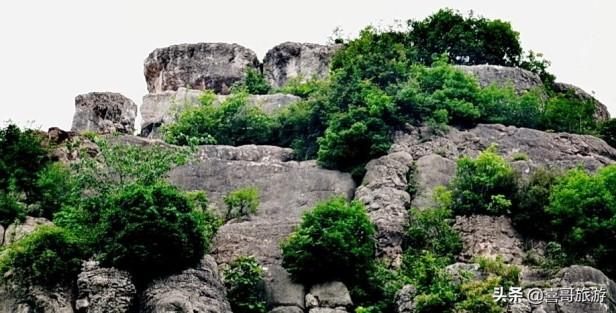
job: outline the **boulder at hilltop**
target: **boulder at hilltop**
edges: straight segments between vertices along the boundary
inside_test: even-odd
[[[325,78],[329,72],[329,64],[333,55],[340,45],[322,45],[310,43],[285,42],[274,47],[267,52],[263,63],[263,71],[265,77],[272,87],[277,88],[284,85],[292,78],[299,77],[303,79],[319,78]]]
[[[72,131],[78,132],[89,131],[93,131],[99,133],[110,133],[117,132],[131,134],[135,131],[134,126],[137,113],[137,106],[133,101],[118,93],[106,92],[92,92],[87,94],[79,95],[75,98],[75,111],[72,123]]]
[[[198,43],[196,44],[182,44],[156,49],[148,55],[144,63],[144,72],[149,92],[152,93],[173,90],[183,87],[202,90],[209,89],[221,94],[227,94],[232,85],[244,78],[247,68],[258,69],[259,63],[256,54],[251,50],[237,44],[217,43]]]
[[[476,77],[481,87],[485,87],[494,84],[503,87],[511,83],[517,92],[521,92],[529,90],[536,87],[543,86],[543,84],[539,76],[529,71],[515,67],[508,67],[496,65],[456,65],[457,68]]]
[[[601,121],[610,119],[610,115],[608,110],[606,106],[591,95],[582,89],[576,86],[569,84],[557,82],[553,85],[557,91],[568,94],[571,94],[579,99],[583,101],[592,101],[595,105],[595,119]]]
[[[148,94],[143,97],[143,103],[141,107],[142,124],[141,125],[141,136],[153,138],[159,137],[158,129],[164,124],[174,121],[183,108],[199,105],[199,98],[202,92],[201,90],[187,89],[182,87],[175,91],[166,91],[158,93]],[[259,107],[266,113],[273,113],[302,98],[288,94],[268,94],[266,95],[249,95],[247,101],[249,105],[254,105]],[[214,103],[216,105],[222,102],[228,96],[224,95],[218,95]]]

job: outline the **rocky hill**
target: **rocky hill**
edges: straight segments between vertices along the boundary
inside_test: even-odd
[[[394,269],[402,264],[403,240],[410,207],[426,209],[434,205],[434,191],[437,186],[448,184],[456,174],[456,161],[463,156],[474,157],[495,143],[499,154],[509,161],[520,176],[528,177],[538,168],[546,167],[568,169],[580,166],[592,172],[616,161],[616,149],[594,136],[551,132],[493,124],[480,124],[468,129],[448,128],[442,135],[432,135],[427,127],[411,127],[397,133],[389,153],[368,162],[363,180],[357,187],[349,173],[322,168],[314,161],[294,161],[292,149],[265,145],[204,145],[197,147],[190,163],[173,168],[168,174],[167,181],[185,191],[205,191],[214,207],[224,207],[223,195],[242,187],[256,187],[260,192],[260,200],[256,215],[246,220],[232,220],[219,227],[210,252],[198,266],[154,281],[145,286],[136,286],[129,273],[112,268],[103,268],[95,261],[86,261],[74,286],[52,290],[35,287],[21,292],[4,285],[0,300],[0,312],[118,312],[222,312],[232,312],[218,270],[240,255],[254,255],[264,269],[265,289],[268,311],[278,313],[345,313],[354,307],[347,285],[336,281],[315,285],[305,285],[294,281],[282,265],[281,243],[299,224],[303,213],[321,201],[336,196],[357,200],[364,204],[377,230],[376,255]],[[149,93],[143,97],[140,109],[142,122],[140,136],[135,136],[136,103],[119,94],[95,92],[76,97],[72,133],[51,129],[49,137],[62,144],[88,131],[104,134],[122,133],[114,139],[136,146],[167,145],[160,140],[159,127],[174,121],[179,110],[199,105],[199,96],[204,89],[216,91],[218,104],[224,100],[234,83],[242,80],[247,69],[257,69],[273,87],[281,87],[294,78],[327,77],[331,55],[340,47],[288,42],[272,48],[261,63],[250,49],[235,44],[209,43],[175,45],[153,51],[145,60],[144,71]],[[546,288],[553,287],[596,286],[606,289],[608,301],[602,304],[556,303],[530,303],[527,299],[508,308],[509,312],[616,312],[616,284],[596,268],[577,265],[566,267],[549,277],[535,275],[537,269],[524,263],[531,250],[507,216],[457,216],[453,228],[460,233],[463,248],[451,270],[476,269],[473,257],[502,255],[506,263],[522,266],[522,282]],[[543,84],[537,75],[519,68],[484,65],[459,67],[476,76],[481,85],[512,84],[518,93]],[[294,95],[276,93],[249,96],[249,104],[272,114],[302,99]],[[2,230],[5,246],[50,221],[29,217],[23,222]],[[399,313],[414,313],[413,288],[405,287],[398,293],[396,306]],[[608,120],[609,115],[604,105],[596,101],[596,120]],[[558,88],[572,90],[579,98],[590,99],[590,95],[571,85],[557,84]],[[60,146],[56,152],[60,160],[71,162],[76,158]],[[93,155],[98,154],[96,145],[90,143],[85,145]],[[410,194],[408,186],[415,185],[416,192]],[[525,158],[514,157],[524,152]]]

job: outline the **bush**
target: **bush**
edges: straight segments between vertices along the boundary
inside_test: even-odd
[[[410,219],[406,234],[405,245],[410,253],[420,253],[423,251],[428,251],[440,256],[446,257],[453,261],[455,256],[461,251],[462,245],[459,234],[451,227],[453,217],[451,211],[446,208],[435,208],[423,210],[412,209],[410,213]]]
[[[205,144],[237,145],[250,144],[266,144],[272,142],[275,120],[256,106],[247,103],[248,94],[244,92],[235,93],[226,98],[220,105],[216,106],[214,102],[216,98],[212,92],[205,92],[201,99],[201,105],[187,108],[180,112],[176,122],[163,126],[163,137],[168,143],[180,145]]]
[[[205,223],[206,219],[201,212],[196,211],[193,204],[188,197],[174,187],[166,183],[159,182],[152,185],[144,185],[138,184],[130,185],[111,195],[109,206],[104,209],[100,223],[101,233],[101,262],[106,266],[111,266],[131,272],[140,280],[146,279],[180,270],[198,263],[206,251],[210,238],[206,238],[207,229]]]
[[[26,287],[34,285],[40,285],[48,287],[52,287],[73,282],[80,270],[82,259],[86,257],[81,247],[74,238],[61,228],[52,226],[44,226],[17,242],[9,246],[0,258],[0,271],[6,277],[7,272],[12,271],[12,275],[8,276],[20,285]]]
[[[17,195],[13,191],[9,191],[5,192],[0,190],[0,225],[5,229],[11,224],[17,220],[25,218],[25,210],[24,206],[18,199]]]
[[[554,185],[560,175],[558,171],[546,169],[535,170],[526,182],[521,183],[515,197],[516,206],[513,209],[511,214],[513,223],[516,229],[525,235],[533,237],[546,239],[550,237],[552,233],[551,226],[549,222],[551,218],[545,209],[549,203],[549,199]]]
[[[525,92],[521,95],[517,94],[513,86],[501,87],[495,85],[491,85],[481,89],[478,94],[478,101],[481,112],[481,121],[487,123],[498,123],[506,125],[513,125],[519,127],[538,128],[541,126],[544,103],[544,90],[538,88]]]
[[[320,80],[313,78],[306,80],[302,77],[295,77],[288,80],[286,84],[277,90],[275,91],[281,93],[292,94],[304,98],[308,98],[313,95],[317,93],[323,92],[328,86],[328,82],[325,80]]]
[[[498,215],[507,214],[512,205],[511,201],[514,197],[517,187],[516,180],[516,176],[510,165],[501,157],[497,155],[495,145],[482,152],[475,160],[465,157],[458,160],[456,174],[451,183],[451,188],[453,200],[452,207],[453,211],[457,214],[469,215],[472,214],[483,214]]]
[[[266,312],[266,303],[264,291],[263,271],[260,265],[254,257],[239,257],[227,266],[223,272],[223,281],[227,291],[227,297],[231,305],[232,311],[236,313],[262,313]]]
[[[317,155],[318,147],[317,139],[323,135],[325,128],[326,119],[325,115],[321,110],[325,101],[321,98],[316,99],[312,98],[307,100],[294,103],[280,111],[276,116],[278,126],[276,130],[276,141],[277,145],[285,147],[291,147],[294,152],[294,158],[300,160],[314,159]]]
[[[240,90],[243,90],[250,94],[267,94],[271,89],[271,87],[267,81],[259,71],[249,67],[246,69],[246,73],[244,78],[241,82],[239,86],[238,86]]]
[[[616,118],[612,118],[611,120],[605,121],[600,125],[599,130],[599,136],[604,140],[611,146],[616,148]]]
[[[75,187],[71,185],[73,182],[69,169],[61,163],[53,163],[48,165],[39,172],[35,185],[37,189],[37,193],[34,198],[36,203],[36,210],[29,209],[29,215],[44,217],[48,219],[52,219],[55,212],[59,211],[61,207],[72,200],[70,191]]]
[[[594,118],[595,110],[595,104],[591,101],[585,101],[578,99],[573,95],[565,94],[560,94],[550,97],[544,111],[544,119],[543,123],[545,128],[560,132],[581,133],[589,133],[595,130],[596,126]]]
[[[374,227],[371,223],[362,204],[355,202],[348,203],[342,198],[336,198],[319,204],[314,209],[305,214],[299,227],[282,245],[283,257],[283,265],[296,280],[306,283],[313,283],[329,281],[338,279],[351,284],[356,281],[365,274],[372,264],[374,257]]]
[[[229,193],[223,197],[223,201],[226,205],[227,209],[225,216],[225,220],[229,220],[237,218],[243,218],[256,213],[259,202],[259,191],[255,188],[243,188]]]

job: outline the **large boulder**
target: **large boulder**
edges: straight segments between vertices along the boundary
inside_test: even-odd
[[[276,46],[268,51],[264,59],[263,70],[265,77],[272,87],[277,88],[286,84],[290,79],[298,77],[302,79],[321,78],[325,78],[329,72],[329,64],[332,57],[336,50],[340,48],[340,45],[322,45],[309,43],[286,42]]]
[[[543,86],[543,84],[539,76],[529,71],[515,67],[509,67],[494,65],[458,65],[455,67],[469,74],[475,76],[481,86],[484,87],[494,84],[502,87],[511,84],[517,92],[522,92],[527,91],[536,87]]]
[[[239,256],[254,255],[264,268],[266,291],[270,308],[290,309],[289,307],[304,308],[304,290],[302,286],[293,282],[286,271],[281,266],[281,255],[280,244],[297,226],[303,213],[310,209],[318,202],[336,196],[351,197],[354,190],[354,184],[349,174],[319,168],[313,161],[301,162],[289,161],[293,150],[280,147],[247,145],[238,147],[220,146],[202,146],[197,153],[197,160],[189,164],[175,168],[169,174],[169,181],[185,190],[202,190],[208,192],[208,198],[215,207],[224,208],[222,199],[228,192],[245,187],[256,187],[260,194],[260,202],[255,215],[247,219],[228,222],[219,229],[214,241],[212,253],[218,264],[227,264]]]
[[[323,308],[337,308],[340,310],[345,310],[351,308],[353,304],[350,294],[346,286],[342,282],[334,281],[335,282],[330,282],[314,285],[310,288],[310,292],[306,295],[306,299],[310,299],[307,303],[311,312],[313,309],[318,307]]]
[[[198,43],[196,44],[182,44],[156,49],[148,55],[144,63],[144,71],[149,93],[155,93],[170,90],[176,90],[181,87],[203,90],[208,89],[223,94],[228,93],[232,85],[244,78],[247,68],[259,69],[259,60],[254,52],[237,44],[217,43]]]
[[[159,137],[158,128],[164,124],[174,121],[183,108],[200,105],[199,98],[202,92],[201,90],[187,89],[182,87],[175,91],[166,91],[158,93],[148,94],[143,97],[143,103],[141,107],[141,136],[154,138]],[[248,96],[247,103],[261,108],[265,113],[272,114],[294,102],[298,101],[302,98],[292,95],[280,94],[252,95]],[[222,102],[228,96],[219,94],[213,104],[216,105]]]
[[[79,95],[75,98],[75,111],[72,124],[72,131],[78,132],[87,131],[92,131],[100,133],[111,133],[116,132],[132,134],[135,131],[134,126],[137,113],[137,106],[132,100],[118,93],[106,92],[93,92],[85,94]]]
[[[457,216],[453,227],[460,235],[463,246],[462,251],[458,258],[461,262],[471,262],[476,257],[486,257],[494,259],[498,256],[502,257],[505,263],[514,264],[521,264],[523,260],[524,254],[521,235],[513,228],[510,218],[501,216],[470,215],[472,216]]]
[[[416,168],[415,169],[414,182],[409,182],[415,186],[415,194],[411,203],[411,207],[421,209],[429,208],[434,205],[434,191],[436,187],[447,185],[452,177],[455,175],[456,167],[456,163],[454,160],[448,159],[436,154],[429,154],[419,158],[415,163]]]
[[[226,298],[225,288],[220,279],[217,266],[214,260],[211,256],[205,256],[200,265],[195,268],[188,269],[178,274],[157,280],[149,285],[141,295],[140,313],[167,313],[171,312],[178,313],[232,313],[230,305]]]
[[[44,218],[27,216],[23,222],[16,222],[8,226],[4,234],[4,244],[7,245],[19,240],[20,239],[35,231],[38,227],[52,225],[52,222]]]
[[[77,310],[84,313],[125,313],[130,311],[135,303],[136,292],[136,288],[129,273],[112,268],[101,268],[97,262],[93,261],[86,261],[83,266],[83,270],[78,276],[77,280],[78,298],[75,305]]]
[[[591,95],[582,89],[576,86],[565,83],[557,82],[553,85],[555,89],[560,92],[572,95],[583,101],[592,101],[595,105],[595,119],[600,121],[609,120],[610,116],[609,112],[606,106]]]

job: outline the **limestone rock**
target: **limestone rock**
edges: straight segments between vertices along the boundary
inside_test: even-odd
[[[557,82],[553,85],[557,91],[565,93],[570,93],[576,97],[583,101],[592,101],[595,105],[595,119],[600,121],[609,120],[610,116],[609,112],[606,106],[591,95],[582,89],[576,86],[569,84]]]
[[[200,105],[199,97],[203,92],[199,90],[187,89],[182,87],[175,91],[165,91],[158,93],[148,94],[143,97],[143,103],[141,107],[142,124],[141,125],[141,135],[145,137],[158,137],[158,128],[162,125],[174,121],[180,112],[185,108]],[[293,94],[278,94],[256,95],[249,95],[247,101],[248,105],[253,105],[262,109],[265,113],[272,114],[301,99]],[[217,95],[214,105],[220,104],[228,96],[222,95]]]
[[[129,311],[134,303],[136,292],[136,288],[129,273],[112,268],[101,268],[96,261],[86,261],[83,270],[77,277],[78,298],[76,304],[76,309],[85,313],[125,313]]]
[[[416,288],[412,285],[405,285],[402,289],[397,292],[395,296],[396,312],[399,313],[415,313],[415,304],[414,299],[417,292]]]
[[[223,313],[231,313],[230,305],[226,299],[225,289],[219,277],[217,265],[211,256],[206,256],[198,267],[185,270],[181,273],[164,278],[156,281],[146,288],[141,297],[141,313],[167,313],[171,312],[180,313],[208,313],[212,312]]]
[[[320,307],[316,307],[318,308],[313,308],[308,311],[308,313],[347,313],[347,311],[343,308],[336,308]]]
[[[411,203],[411,207],[421,209],[429,208],[434,206],[434,191],[437,186],[443,186],[447,185],[455,174],[456,170],[456,162],[436,154],[428,154],[418,159],[415,164],[416,166],[416,174],[414,183],[416,187],[416,194]]]
[[[52,289],[43,288],[37,286],[29,288],[26,290],[18,291],[5,285],[0,287],[0,313],[75,313],[71,304],[72,300],[72,295],[70,288],[60,287]]]
[[[355,198],[365,204],[371,219],[377,228],[377,255],[395,266],[400,265],[402,252],[401,246],[403,237],[404,229],[408,219],[407,208],[411,200],[407,191],[408,185],[408,176],[412,166],[412,158],[407,152],[398,152],[389,154],[369,162],[366,166],[366,174],[360,186],[355,193]]]
[[[353,304],[351,297],[347,288],[342,282],[329,282],[312,286],[309,294],[317,300],[319,307],[324,307],[335,308],[339,307],[350,308]]]
[[[502,216],[498,217],[481,215],[474,215],[470,216],[457,216],[453,228],[459,232],[463,246],[459,259],[465,262],[471,261],[473,257],[480,256],[494,258],[497,256],[502,256],[505,263],[514,264],[521,264],[523,260],[523,247],[521,237],[513,227],[510,218]]]
[[[79,95],[75,98],[75,112],[72,124],[72,131],[79,132],[88,131],[92,131],[100,133],[111,133],[116,132],[132,134],[134,131],[134,125],[137,114],[137,106],[133,101],[118,93],[106,92],[92,92],[87,94]]]
[[[329,65],[331,58],[340,45],[323,45],[308,43],[286,42],[276,46],[267,52],[263,63],[263,69],[264,75],[272,87],[277,88],[284,85],[292,78],[299,77],[303,79],[319,78],[325,78],[329,72]]]
[[[456,284],[462,284],[469,273],[472,280],[481,280],[485,278],[480,268],[479,264],[473,263],[465,263],[457,262],[446,267],[445,270],[452,278],[452,281]]]
[[[279,306],[268,312],[273,313],[304,313],[304,310],[295,306]]]
[[[229,88],[235,83],[243,79],[247,68],[257,69],[259,65],[259,60],[254,52],[237,44],[217,43],[199,43],[197,44],[182,44],[156,49],[148,55],[144,63],[144,71],[149,93],[155,93],[170,90],[176,90],[181,87],[191,88],[200,90],[209,89],[221,94],[229,93]]]
[[[12,224],[8,226],[5,232],[4,239],[4,244],[7,245],[19,240],[29,234],[35,231],[38,227],[52,225],[52,222],[44,218],[27,216],[23,223],[17,222]]]
[[[305,307],[305,293],[304,286],[293,281],[292,280],[288,272],[281,266],[277,264],[271,264],[266,267],[264,271],[265,289],[267,301],[270,306],[283,307],[292,307],[297,308],[303,311]]]
[[[500,86],[505,86],[511,83],[517,92],[523,92],[539,86],[544,86],[539,76],[529,71],[519,68],[494,65],[458,65],[455,67],[461,70],[476,77],[481,87],[484,87],[493,84]]]

